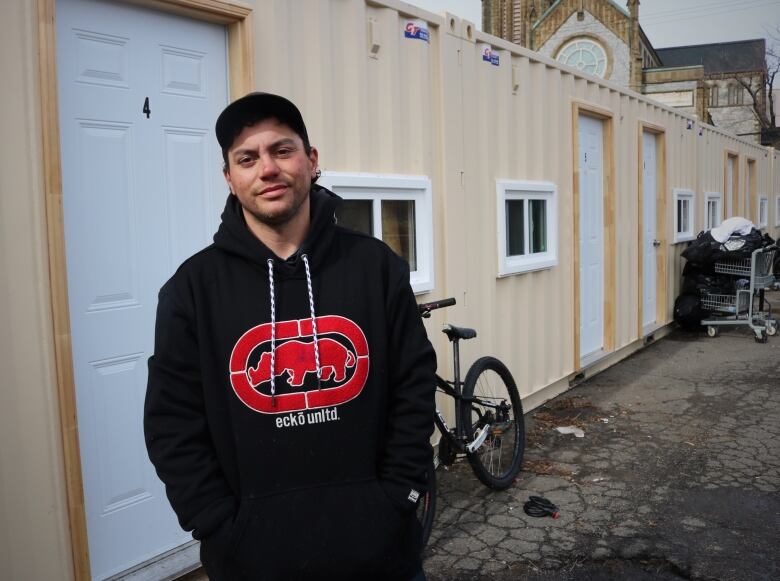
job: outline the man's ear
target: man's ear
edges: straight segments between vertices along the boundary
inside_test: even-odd
[[[228,167],[226,165],[223,169],[223,176],[229,188],[230,194],[235,195],[233,189],[232,182]]]
[[[318,169],[318,151],[315,147],[311,147],[308,157],[312,166],[312,179],[317,179],[314,177],[317,173]]]

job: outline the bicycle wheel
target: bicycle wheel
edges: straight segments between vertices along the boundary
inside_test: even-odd
[[[421,551],[427,545],[433,526],[436,504],[436,482],[435,465],[431,464],[427,470],[428,489],[426,493],[419,499],[417,507],[417,516],[422,528],[422,540]]]
[[[524,417],[520,398],[515,382],[506,366],[495,357],[482,357],[471,366],[465,380],[460,420],[465,428],[469,443],[480,442],[474,450],[466,453],[475,474],[486,486],[501,490],[508,488],[520,470],[524,452]]]

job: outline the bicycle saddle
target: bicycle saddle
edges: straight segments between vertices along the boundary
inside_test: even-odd
[[[471,328],[459,327],[449,324],[444,324],[442,330],[442,332],[446,334],[451,342],[452,341],[463,339],[465,340],[477,337],[477,330]]]

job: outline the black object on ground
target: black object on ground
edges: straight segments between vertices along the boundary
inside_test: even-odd
[[[559,516],[558,507],[548,500],[542,497],[536,496],[530,496],[528,501],[524,504],[523,509],[526,514],[533,517],[545,517],[550,516],[556,520]]]

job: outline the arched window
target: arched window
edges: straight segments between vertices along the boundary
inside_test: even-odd
[[[607,68],[607,55],[604,49],[600,44],[589,38],[585,37],[578,37],[567,42],[558,52],[556,60],[581,71],[585,73],[601,77],[605,76]]]

